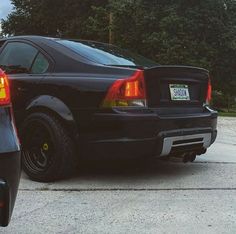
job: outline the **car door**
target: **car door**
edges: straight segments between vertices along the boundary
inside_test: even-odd
[[[2,68],[8,76],[9,78],[11,90],[13,107],[17,121],[24,112],[29,101],[35,97],[39,92],[39,84],[41,80],[45,75],[49,67],[49,62],[39,49],[29,43],[22,41],[10,41],[5,44],[4,48],[0,51],[0,68]]]

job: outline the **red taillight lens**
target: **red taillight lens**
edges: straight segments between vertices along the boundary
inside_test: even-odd
[[[6,75],[0,68],[0,105],[9,105],[10,103],[10,92],[8,80]]]
[[[146,94],[144,76],[143,71],[139,70],[138,69],[131,77],[124,79],[120,79],[114,82],[110,89],[109,90],[105,99],[102,106],[104,107],[108,107],[129,106],[141,106],[145,107],[146,105]]]
[[[0,69],[0,106],[10,105],[11,103],[10,93],[10,89],[8,79],[6,74]],[[11,108],[10,106],[10,110],[12,121],[12,125],[19,143],[20,143],[16,128],[15,121],[13,114],[12,106]]]
[[[140,87],[139,89],[140,82],[138,81],[129,81],[131,82],[126,82],[125,87],[125,97],[127,98],[138,97],[139,95]]]
[[[211,80],[209,77],[207,92],[206,103],[209,104],[210,104],[210,103],[212,96],[212,89]]]

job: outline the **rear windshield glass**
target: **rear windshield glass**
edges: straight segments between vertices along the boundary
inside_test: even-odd
[[[139,67],[153,67],[158,65],[158,64],[142,56],[138,55],[135,54],[126,50],[121,49],[118,47],[111,45],[102,43],[87,41],[79,41],[61,40],[57,40],[57,42],[72,50],[77,53],[86,58],[94,62],[106,65],[116,66]]]

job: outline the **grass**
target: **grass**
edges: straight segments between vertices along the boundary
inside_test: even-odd
[[[234,112],[219,112],[219,116],[228,117],[236,117],[236,113]]]

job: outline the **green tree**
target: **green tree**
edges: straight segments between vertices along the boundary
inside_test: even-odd
[[[214,89],[220,91],[230,101],[236,94],[236,0],[92,0],[57,0],[56,5],[54,0],[11,0],[15,7],[13,13],[10,14],[7,19],[2,21],[3,33],[12,35],[35,34],[96,40],[105,42],[109,42],[109,32],[111,33],[115,44],[128,48],[155,60],[161,64],[180,64],[204,67],[210,70],[212,75]],[[112,13],[113,20],[109,22],[109,17]]]
[[[236,1],[234,0],[147,0],[120,0],[118,1],[110,1],[109,10],[113,12],[114,18],[114,23],[113,27],[115,35],[115,43],[128,48],[152,58],[162,64],[180,64],[204,67],[204,68],[209,69],[212,75],[213,83],[213,88],[222,92],[227,99],[229,104],[233,96],[236,96]]]
[[[24,0],[11,0],[14,7],[13,12],[8,16],[6,20],[2,20],[2,27],[4,35],[20,35],[29,34],[40,35],[55,36],[72,37],[81,38],[86,37],[86,22],[89,17],[93,12],[93,6],[102,6],[107,4],[107,0],[96,0],[92,1],[92,5],[90,0],[57,0],[56,2],[53,0],[30,0],[32,1]]]

